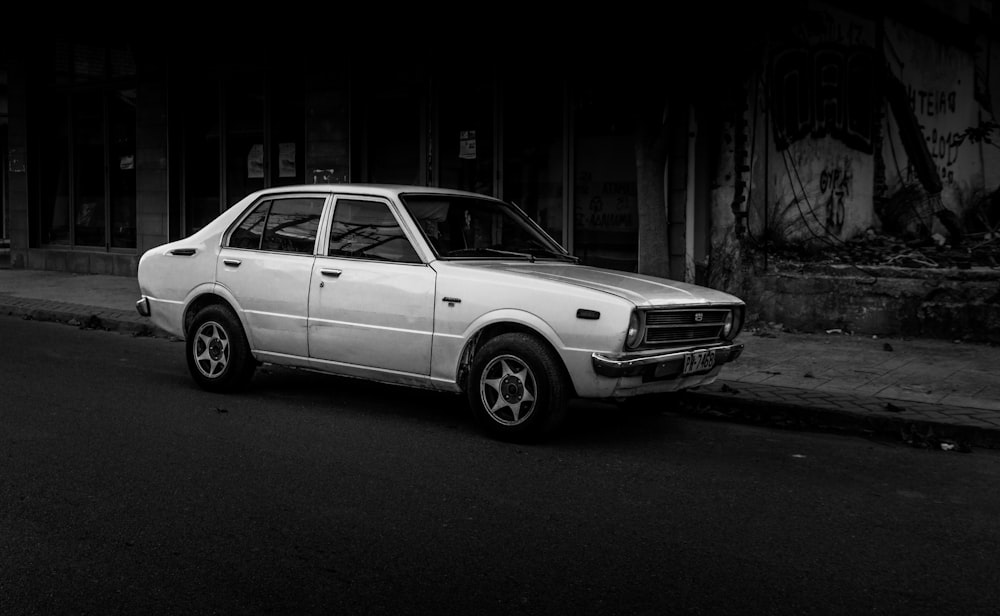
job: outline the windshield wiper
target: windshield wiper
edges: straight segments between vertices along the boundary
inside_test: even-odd
[[[469,249],[462,249],[450,251],[445,255],[446,257],[465,256],[470,256],[480,254],[496,255],[500,256],[515,257],[528,260],[534,262],[535,258],[532,254],[502,250],[491,248],[471,248]]]
[[[542,255],[565,260],[575,263],[579,263],[580,258],[574,255],[559,252],[547,249],[540,248],[531,249],[533,253],[541,253]]]

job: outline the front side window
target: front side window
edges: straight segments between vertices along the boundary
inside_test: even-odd
[[[233,231],[227,245],[232,248],[236,248],[313,255],[319,222],[325,199],[321,197],[316,198],[304,197],[262,201],[247,215]]]
[[[528,259],[547,258],[565,260],[575,260],[532,221],[516,208],[496,200],[451,195],[411,194],[400,197],[439,257],[447,259],[461,258]]]
[[[383,202],[352,199],[339,199],[336,203],[331,229],[328,256],[363,258],[406,263],[419,263],[419,257],[400,227],[388,206]]]

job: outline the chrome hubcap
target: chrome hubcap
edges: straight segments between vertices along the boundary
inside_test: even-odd
[[[493,420],[503,425],[513,426],[525,422],[533,411],[537,393],[535,378],[529,367],[516,356],[504,355],[492,359],[487,365],[482,374],[479,386],[482,402]]]
[[[223,374],[228,364],[230,356],[230,347],[228,335],[224,328],[214,321],[210,321],[201,325],[196,332],[192,352],[199,372],[207,378],[217,378]]]

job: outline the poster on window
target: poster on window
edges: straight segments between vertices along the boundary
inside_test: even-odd
[[[296,177],[296,144],[293,142],[279,143],[279,177]]]
[[[264,152],[263,145],[258,143],[252,145],[247,157],[248,173],[248,178],[264,178],[263,163],[263,156]]]
[[[468,131],[460,131],[460,139],[459,158],[464,159],[476,159],[476,130],[470,130]]]
[[[25,173],[25,149],[22,147],[11,147],[8,152],[8,173]]]

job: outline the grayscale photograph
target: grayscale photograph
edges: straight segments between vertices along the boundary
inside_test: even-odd
[[[0,610],[2,616],[534,616],[810,615],[993,616],[1000,611],[1000,6],[992,0],[780,0],[649,5],[309,6],[79,7],[5,19],[0,45]]]

